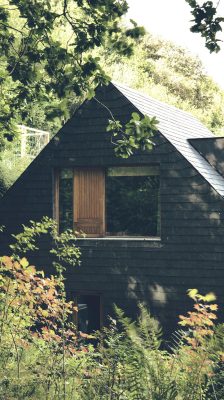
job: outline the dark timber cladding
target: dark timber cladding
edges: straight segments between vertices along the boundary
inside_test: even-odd
[[[97,186],[103,204],[104,200],[102,171],[115,166],[158,166],[160,173],[160,204],[161,236],[156,238],[138,237],[105,237],[77,239],[82,251],[82,266],[75,269],[67,268],[67,288],[70,296],[100,295],[104,323],[107,315],[112,313],[114,303],[123,308],[128,315],[136,316],[137,301],[145,302],[167,331],[175,326],[179,313],[183,314],[191,305],[186,295],[187,288],[198,288],[201,293],[214,291],[220,303],[223,303],[224,275],[224,198],[223,157],[217,148],[209,158],[205,154],[207,141],[215,142],[214,136],[202,124],[189,114],[145,96],[123,86],[111,83],[108,87],[97,88],[96,98],[85,102],[33,162],[2,199],[0,206],[0,223],[7,227],[4,235],[1,240],[1,254],[6,253],[11,233],[19,232],[22,224],[27,224],[29,220],[40,220],[42,216],[57,217],[58,212],[56,204],[58,171],[64,168],[72,168],[79,189],[74,196],[74,202],[82,202],[82,208],[76,209],[73,222],[91,235],[92,230],[100,236],[105,224],[101,206],[97,199],[92,188]],[[110,135],[106,130],[110,114],[108,110],[125,124],[129,119],[133,111],[157,117],[160,123],[159,132],[155,139],[156,145],[151,152],[137,152],[127,160],[115,157]],[[50,273],[49,246],[48,240],[44,238],[39,253],[31,256],[32,261]],[[86,226],[86,217],[91,205],[92,225]],[[90,176],[93,170],[99,171],[98,178]],[[83,194],[89,190],[88,200],[83,201]],[[196,140],[200,142],[197,149]]]

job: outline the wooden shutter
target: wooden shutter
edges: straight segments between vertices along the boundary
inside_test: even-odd
[[[95,237],[103,235],[105,230],[105,182],[105,174],[103,170],[96,168],[82,168],[78,169],[75,169],[74,174],[74,229],[78,231],[83,231],[86,235]]]

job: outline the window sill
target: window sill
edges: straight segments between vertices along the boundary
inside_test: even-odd
[[[105,237],[87,237],[77,238],[77,244],[80,244],[80,246],[91,246],[96,247],[101,246],[103,247],[108,245],[111,246],[115,245],[119,247],[140,247],[159,248],[163,247],[163,245],[160,237],[130,237],[109,236]]]
[[[154,241],[158,242],[162,240],[161,239],[160,237],[144,237],[136,236],[131,237],[125,236],[114,236],[96,237],[91,237],[85,236],[87,237],[80,237],[76,239],[79,240],[132,240],[137,241],[135,240],[142,241]]]

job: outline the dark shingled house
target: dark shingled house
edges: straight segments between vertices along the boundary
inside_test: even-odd
[[[176,324],[179,313],[184,313],[189,306],[186,292],[188,288],[198,288],[201,293],[214,291],[222,305],[224,292],[224,138],[217,138],[195,118],[189,114],[116,83],[97,89],[96,98],[84,103],[32,163],[2,199],[0,205],[0,223],[7,226],[2,242],[1,254],[7,251],[6,246],[9,241],[9,234],[19,232],[22,224],[26,224],[31,220],[39,220],[45,215],[57,219],[61,230],[67,227],[85,231],[87,236],[77,240],[82,252],[82,266],[74,269],[67,268],[67,289],[70,296],[77,299],[79,306],[79,327],[84,331],[98,328],[113,311],[113,302],[122,307],[128,315],[135,317],[138,301],[146,303],[168,332]],[[152,151],[144,152],[138,151],[128,159],[122,159],[115,156],[110,134],[105,130],[111,113],[125,124],[133,112],[155,117],[159,120],[159,131],[154,140],[156,144]],[[35,261],[50,273],[48,246],[43,244]]]

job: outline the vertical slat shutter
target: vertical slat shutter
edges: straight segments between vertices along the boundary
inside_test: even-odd
[[[82,231],[89,236],[100,236],[104,234],[105,228],[104,218],[105,200],[105,175],[103,170],[97,168],[89,169],[85,168],[75,169],[74,174],[74,229],[78,231]]]

